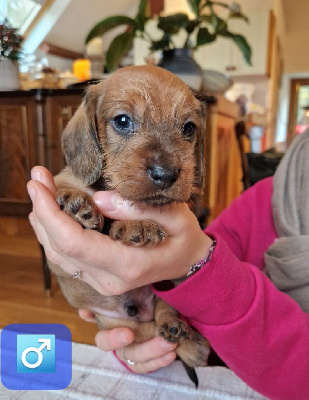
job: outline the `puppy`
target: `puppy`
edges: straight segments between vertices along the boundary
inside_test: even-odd
[[[61,209],[70,215],[85,228],[107,232],[112,238],[130,246],[157,246],[166,239],[164,229],[151,221],[106,221],[98,212],[91,196],[96,190],[113,190],[140,208],[159,207],[175,202],[186,202],[197,190],[200,161],[196,150],[198,138],[202,136],[205,118],[202,105],[184,83],[169,71],[153,66],[138,66],[119,69],[102,82],[88,88],[83,102],[65,129],[62,140],[67,166],[55,179],[57,190],[57,201]],[[144,342],[158,334],[171,342],[179,342],[176,352],[186,366],[192,368],[206,365],[209,352],[208,341],[184,322],[175,310],[158,298],[154,297],[149,286],[140,287],[118,296],[104,296],[81,280],[75,279],[62,271],[59,267],[50,263],[51,271],[56,274],[62,291],[71,305],[76,308],[88,309],[94,312],[100,329],[109,329],[118,326],[128,326],[134,330],[136,342]]]

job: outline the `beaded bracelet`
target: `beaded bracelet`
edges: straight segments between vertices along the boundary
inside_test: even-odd
[[[199,262],[192,265],[189,270],[186,276],[177,279],[173,279],[172,281],[175,287],[181,284],[182,283],[189,277],[204,267],[205,264],[211,260],[217,241],[214,239],[212,244],[205,259],[204,259]]]
[[[187,274],[187,278],[188,277],[195,273],[199,270],[204,267],[205,264],[211,260],[216,244],[216,240],[214,240],[209,250],[207,257],[199,262],[192,265],[189,270]]]

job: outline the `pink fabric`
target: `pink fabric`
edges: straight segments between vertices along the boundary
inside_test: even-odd
[[[309,315],[303,312],[294,300],[277,290],[262,271],[264,267],[263,254],[277,237],[271,211],[272,177],[258,183],[244,193],[207,228],[207,232],[218,240],[212,259],[204,268],[177,287],[168,291],[155,291],[155,293],[186,316],[189,320],[210,342],[215,351],[240,378],[254,389],[271,399],[290,400],[309,399]]]

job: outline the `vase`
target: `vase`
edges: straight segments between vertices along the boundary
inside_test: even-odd
[[[15,61],[8,59],[0,59],[0,89],[1,91],[10,90],[16,90],[20,89],[19,71],[19,67],[17,61]]]
[[[163,51],[161,60],[157,65],[175,74],[181,79],[192,89],[196,91],[200,91],[202,84],[202,72],[201,68],[198,64],[193,58],[192,54],[192,50],[188,48],[174,48],[176,49],[166,50]]]

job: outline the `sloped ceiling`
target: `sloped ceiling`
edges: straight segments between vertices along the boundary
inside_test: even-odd
[[[45,42],[73,51],[80,53],[84,53],[84,42],[88,32],[97,22],[111,15],[123,14],[132,17],[136,14],[139,0],[72,0],[66,9],[48,34],[44,39]],[[111,34],[106,34],[104,37],[104,47],[107,48],[111,37],[115,35],[115,31]]]

